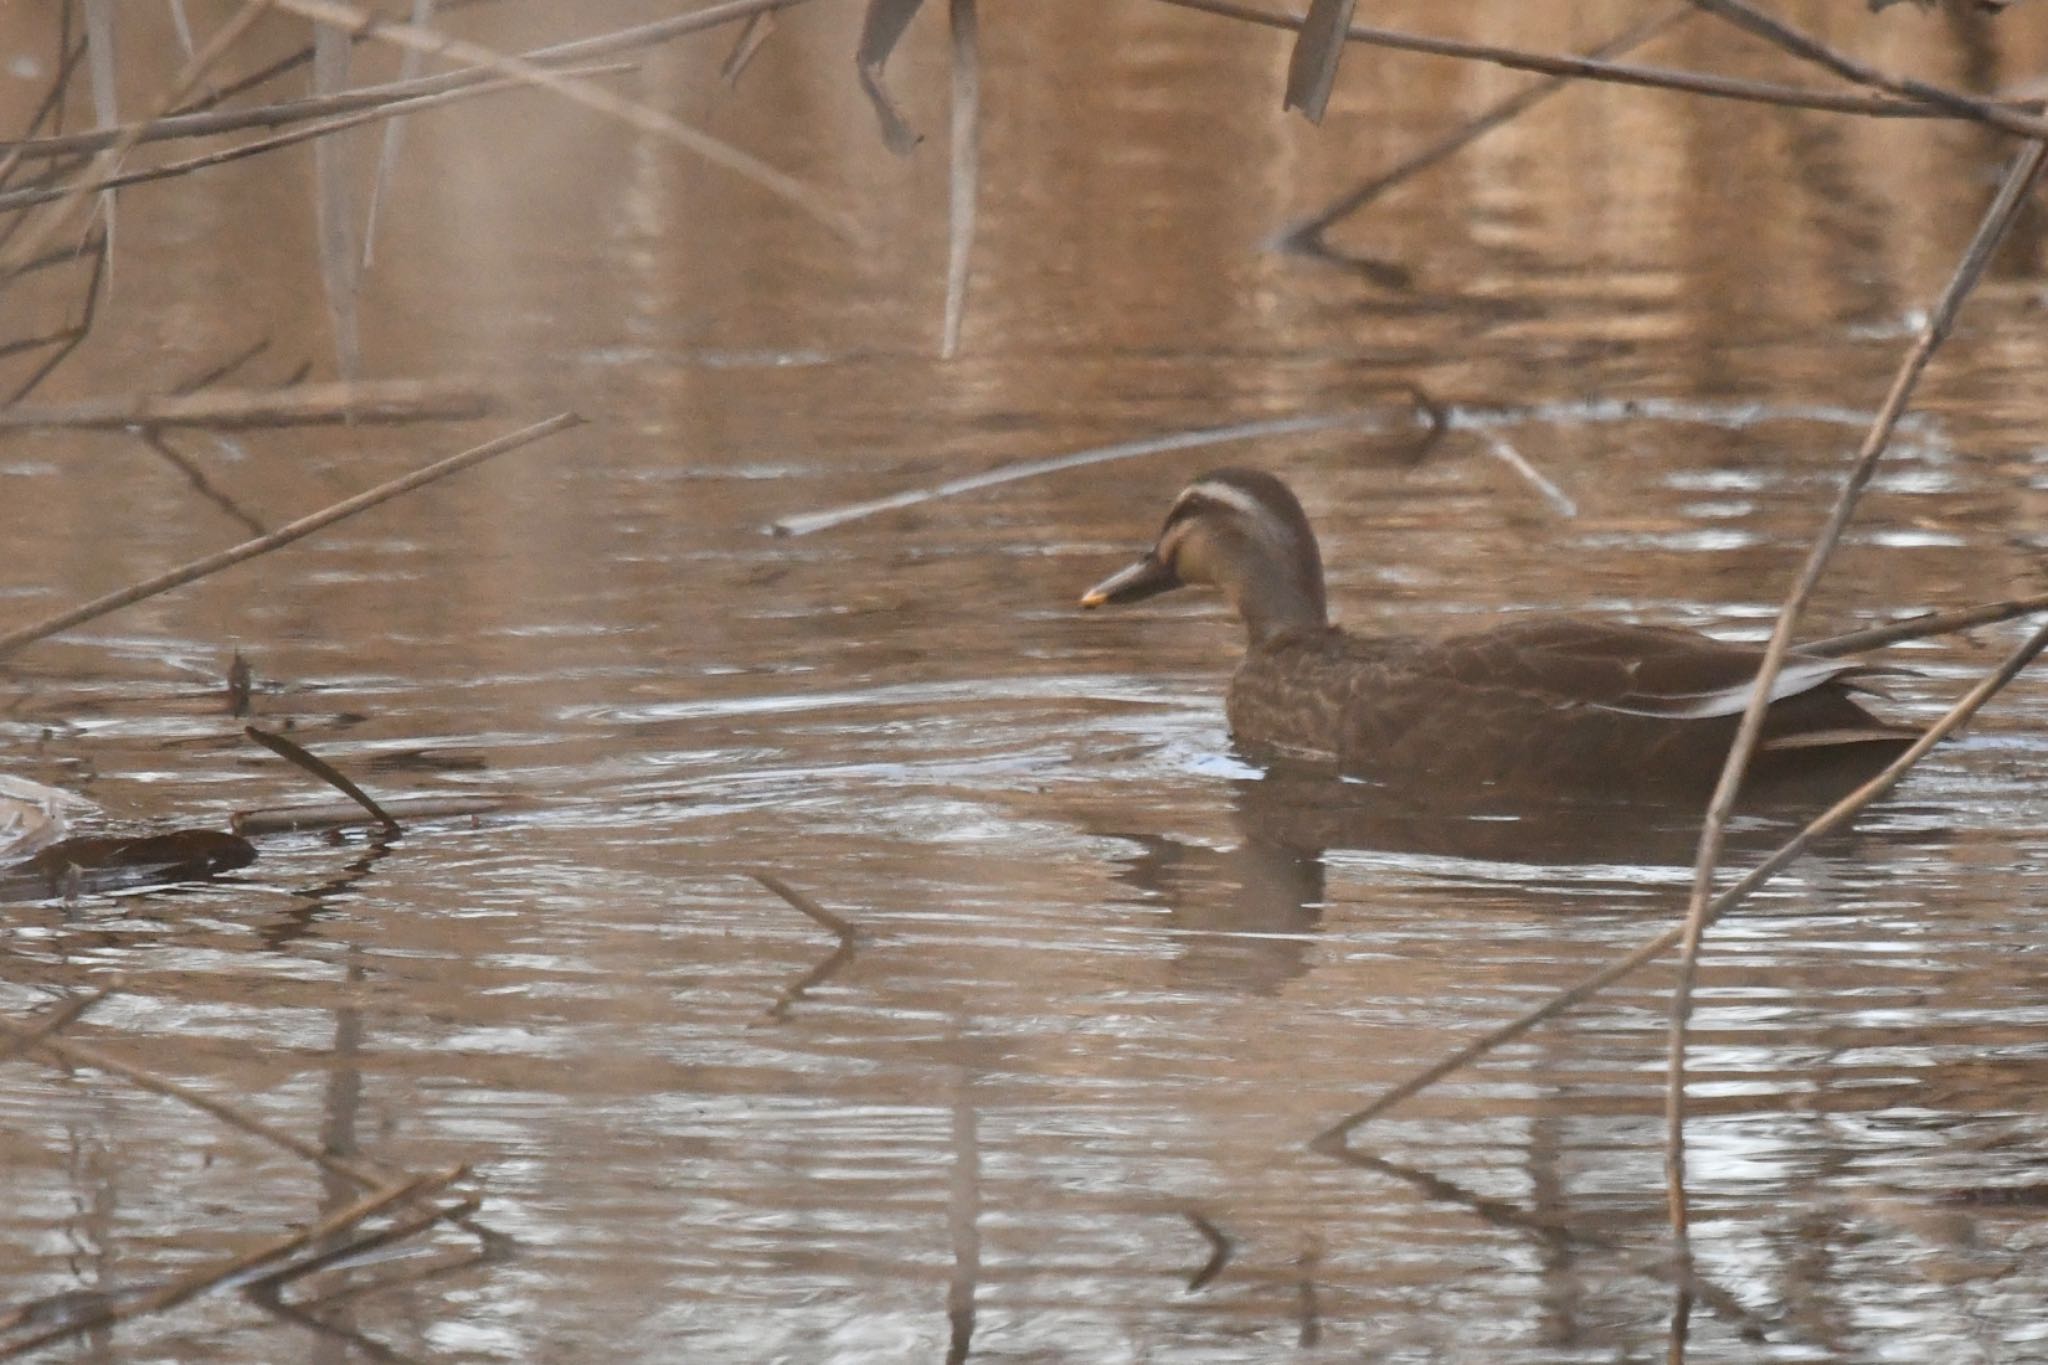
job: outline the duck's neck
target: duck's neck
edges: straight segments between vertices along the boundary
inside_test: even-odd
[[[1249,565],[1244,573],[1222,586],[1246,625],[1250,644],[1256,648],[1286,633],[1325,629],[1328,623],[1319,558],[1312,547],[1293,564],[1268,559]]]

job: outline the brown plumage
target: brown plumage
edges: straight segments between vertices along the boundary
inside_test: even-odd
[[[1211,584],[1225,593],[1247,625],[1249,648],[1229,687],[1227,710],[1233,735],[1251,755],[1328,762],[1347,774],[1409,782],[1447,782],[1468,793],[1481,785],[1574,794],[1705,794],[1717,778],[1762,657],[1761,648],[1725,643],[1690,631],[1568,618],[1533,618],[1442,639],[1354,636],[1327,623],[1319,550],[1301,504],[1279,479],[1255,470],[1221,469],[1203,476],[1179,494],[1151,551],[1083,596],[1083,607],[1133,601],[1186,584]],[[1750,780],[1750,789],[1834,787],[1874,772],[1911,742],[1914,732],[1876,719],[1851,696],[1859,680],[1886,669],[1794,653],[1776,683]]]

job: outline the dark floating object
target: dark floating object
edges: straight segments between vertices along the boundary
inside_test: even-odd
[[[43,848],[30,858],[0,870],[0,901],[40,900],[80,894],[102,894],[162,883],[198,880],[247,866],[257,857],[250,841],[232,833],[196,829],[141,836],[83,836],[64,839]]]
[[[1533,618],[1442,639],[1354,636],[1328,624],[1317,540],[1298,500],[1280,480],[1264,472],[1226,467],[1203,476],[1178,495],[1150,552],[1083,594],[1082,607],[1137,601],[1188,584],[1213,584],[1232,602],[1248,629],[1249,647],[1229,686],[1227,710],[1233,735],[1255,758],[1303,760],[1399,785],[1584,797],[1706,796],[1717,780],[1762,658],[1761,648],[1720,642],[1695,632],[1561,617]],[[1861,679],[1892,670],[1794,652],[1776,680],[1748,783],[1748,795],[1797,796],[1844,790],[1876,772],[1910,744],[1918,731],[1874,718],[1849,695]]]

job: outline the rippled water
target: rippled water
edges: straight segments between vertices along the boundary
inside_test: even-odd
[[[1542,106],[1338,229],[1339,245],[1409,271],[1408,289],[1259,244],[1526,78],[1412,57],[1357,53],[1321,131],[1277,114],[1283,39],[1156,6],[1064,4],[989,13],[987,174],[963,357],[934,360],[944,229],[944,36],[930,15],[890,70],[927,144],[902,163],[881,152],[847,67],[858,16],[824,7],[786,17],[736,91],[716,91],[717,44],[662,53],[626,83],[855,204],[878,245],[860,254],[677,155],[523,95],[416,120],[363,307],[373,373],[487,375],[525,416],[574,406],[591,424],[246,566],[32,648],[6,662],[5,769],[92,797],[111,824],[203,824],[320,794],[240,733],[218,681],[238,648],[256,670],[255,713],[387,795],[519,795],[521,810],[417,823],[400,838],[273,835],[247,871],[162,892],[7,907],[1,1004],[19,1020],[69,992],[115,989],[70,1035],[384,1169],[475,1168],[478,1213],[295,1294],[319,1327],[227,1292],[86,1340],[98,1359],[708,1360],[1637,1360],[1666,1354],[1679,1290],[1693,1360],[2048,1359],[2042,1167],[2048,1040],[2047,684],[2026,677],[1856,828],[1799,864],[1709,938],[1694,1051],[1694,1279],[1673,1273],[1664,1237],[1661,1109],[1666,971],[1650,970],[1358,1132],[1349,1162],[1309,1149],[1312,1137],[1405,1075],[1666,927],[1684,906],[1691,832],[1666,817],[1426,819],[1369,791],[1305,793],[1232,755],[1219,698],[1239,641],[1219,603],[1191,596],[1083,617],[1074,596],[1143,543],[1188,475],[1229,460],[1285,473],[1321,527],[1337,613],[1356,629],[1442,631],[1529,609],[1601,612],[1759,639],[1914,326],[1970,231],[2001,151],[1986,135],[1580,89]],[[17,1056],[0,1075],[0,1304],[159,1285],[352,1202],[357,1189],[173,1100]],[[2042,589],[2042,239],[2030,219],[1967,310],[1817,603],[1811,633]],[[125,194],[115,289],[89,345],[45,397],[167,388],[268,333],[252,383],[327,355],[300,164],[272,159]],[[241,538],[239,527],[124,433],[0,437],[0,625],[35,617]],[[193,456],[269,525],[505,429],[499,424],[183,437]],[[1988,89],[2027,77],[2048,23],[1808,5],[1802,20],[1890,65]],[[786,537],[771,523],[1022,461],[1238,422],[1360,412],[1347,426],[1056,473]],[[1623,6],[1391,4],[1371,19],[1558,48],[1589,46],[1629,17]],[[1928,720],[2021,635],[2009,625],[1910,650],[1887,715]],[[1696,19],[1644,59],[1800,78]],[[860,927],[850,949],[752,878],[773,875]],[[1424,446],[1407,385],[1447,408],[1445,434]],[[1500,457],[1506,446],[1576,506],[1570,518]],[[508,47],[542,36],[503,16],[475,30]],[[1736,839],[1751,859],[1786,827],[1757,818]]]

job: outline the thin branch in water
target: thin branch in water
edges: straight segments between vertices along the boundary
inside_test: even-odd
[[[1711,901],[1706,922],[1710,925],[1734,909],[1822,838],[1837,830],[1892,788],[1933,747],[1963,725],[2048,646],[2048,626],[2040,628],[1981,680],[1884,769],[1820,815]],[[1668,952],[1685,937],[1682,923],[1664,931],[1523,1014],[1484,1033],[1392,1087],[1310,1139],[1310,1148],[1342,1159],[1349,1135],[1388,1111],[1541,1024],[1573,1008]]]
[[[584,420],[574,413],[564,413],[427,466],[297,520],[269,534],[206,557],[56,615],[0,634],[0,659],[23,646],[286,545],[331,524],[475,465],[576,425]]]
[[[1373,433],[1384,429],[1380,414],[1370,410],[1349,410],[1333,414],[1246,422],[1140,439],[1009,466],[871,500],[813,513],[795,514],[773,521],[766,529],[776,535],[801,536],[904,507],[1065,470],[1150,455],[1201,448],[1224,443],[1347,428]]]
[[[25,127],[23,139],[31,138],[48,121],[61,122],[61,109],[72,77],[85,56],[86,45],[83,41],[74,45],[67,45],[60,50],[57,68],[51,83]],[[0,186],[11,180],[25,159],[26,141],[17,139],[0,158]],[[65,6],[63,11],[68,20],[69,7]]]
[[[949,175],[949,236],[946,293],[941,358],[949,360],[958,354],[969,279],[970,254],[975,235],[980,165],[980,67],[976,0],[950,0],[952,59],[951,157]]]
[[[1950,331],[1957,313],[2041,175],[2048,143],[2026,143],[2014,157],[1973,238],[1916,341],[1904,357],[1831,511],[1783,604],[1758,668],[1758,676],[1705,815],[1682,939],[1683,953],[1670,1004],[1666,1109],[1667,1211],[1673,1234],[1683,1243],[1690,1225],[1685,1183],[1686,1058],[1694,978],[1727,825],[1747,766],[1759,742],[1774,683],[1785,662],[1797,624],[1928,363]]]

